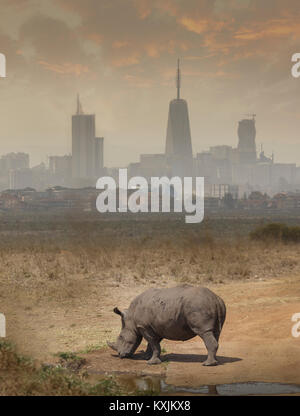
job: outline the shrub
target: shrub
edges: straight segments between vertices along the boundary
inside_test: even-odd
[[[287,226],[286,224],[278,223],[271,223],[266,225],[260,226],[250,233],[250,238],[255,240],[266,241],[272,241],[293,242],[300,242],[300,226]]]
[[[0,396],[6,395],[13,396],[19,395],[24,396],[48,395],[53,396],[64,396],[68,395],[77,396],[99,395],[103,396],[108,395],[121,395],[125,393],[114,379],[110,377],[100,381],[96,384],[91,384],[83,380],[83,376],[77,374],[71,373],[60,365],[55,366],[47,365],[38,366],[29,358],[19,355],[16,351],[13,345],[6,341],[0,341]],[[70,358],[78,360],[76,355],[63,353],[62,356],[69,360]]]

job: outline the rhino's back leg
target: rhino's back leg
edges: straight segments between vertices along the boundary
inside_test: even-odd
[[[220,332],[216,327],[214,321],[210,319],[203,321],[199,316],[199,320],[195,319],[193,323],[191,321],[190,326],[192,330],[196,335],[200,336],[204,343],[206,347],[208,353],[207,360],[202,365],[209,366],[218,365],[216,355],[219,345],[218,343]]]
[[[210,332],[205,332],[204,334],[200,335],[204,342],[208,353],[207,359],[203,363],[204,366],[213,366],[218,364],[217,357],[216,359],[216,355],[218,348],[218,342],[213,332],[209,331]]]

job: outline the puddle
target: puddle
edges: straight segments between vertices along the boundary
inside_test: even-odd
[[[248,382],[227,384],[211,385],[201,385],[196,387],[186,386],[176,386],[167,384],[163,378],[159,376],[141,376],[130,374],[125,374],[115,373],[114,375],[119,384],[123,386],[127,391],[132,393],[137,391],[144,392],[152,392],[158,395],[164,395],[168,394],[175,395],[185,394],[194,395],[209,395],[232,396],[263,395],[300,394],[300,385],[279,383],[259,382]]]
[[[162,392],[190,393],[191,394],[217,395],[224,396],[238,396],[240,395],[244,396],[251,395],[269,395],[292,394],[300,393],[300,385],[285,384],[279,383],[255,382],[250,382],[227,384],[223,384],[212,386],[189,387],[185,387],[169,386],[162,381]]]

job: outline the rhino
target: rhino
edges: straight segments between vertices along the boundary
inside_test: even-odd
[[[184,341],[199,336],[204,342],[209,355],[202,365],[209,366],[218,365],[216,356],[220,334],[226,317],[226,308],[223,300],[209,289],[204,287],[196,287],[186,284],[170,288],[151,288],[142,293],[133,300],[127,310],[121,311],[116,306],[113,311],[121,317],[122,328],[117,340],[113,343],[107,342],[108,346],[118,353],[120,358],[132,357],[140,344],[143,338],[149,343],[143,357],[149,365],[162,363],[160,357],[161,352],[160,343],[162,339]]]

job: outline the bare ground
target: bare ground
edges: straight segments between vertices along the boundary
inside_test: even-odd
[[[292,336],[292,315],[300,312],[300,244],[290,244],[254,242],[244,236],[224,237],[224,232],[229,229],[231,233],[242,229],[240,220],[233,224],[221,220],[219,224],[219,239],[212,236],[209,229],[188,229],[178,223],[147,223],[138,227],[135,221],[124,223],[73,223],[65,229],[53,229],[61,225],[56,222],[48,224],[34,222],[28,226],[21,223],[16,231],[1,231],[0,248],[0,312],[6,315],[8,340],[14,342],[19,352],[30,356],[42,363],[59,361],[55,354],[61,352],[75,352],[87,360],[85,368],[94,377],[109,373],[163,376],[167,384],[178,386],[193,386],[254,381],[289,383],[300,384],[300,339]],[[206,350],[199,338],[184,342],[162,341],[164,362],[157,366],[150,366],[136,355],[134,359],[120,359],[106,347],[106,341],[115,339],[120,329],[120,319],[112,311],[115,306],[126,308],[134,297],[150,287],[169,287],[181,283],[187,283],[209,287],[224,299],[227,306],[227,318],[222,332],[218,354],[220,365],[216,367],[202,367],[201,362],[205,360]],[[250,226],[245,222],[247,230]]]
[[[262,381],[300,384],[299,338],[293,338],[291,332],[292,325],[291,316],[300,311],[300,275],[272,279],[246,282],[207,285],[223,298],[227,306],[227,318],[222,333],[218,355],[221,366],[207,368],[200,365],[205,358],[206,350],[201,340],[197,338],[184,342],[163,341],[163,356],[165,361],[162,365],[150,366],[136,355],[136,359],[120,359],[110,350],[104,347],[104,341],[115,338],[120,328],[119,317],[111,312],[114,306],[127,307],[131,299],[149,286],[143,285],[130,286],[124,285],[105,285],[102,291],[90,292],[85,288],[89,296],[82,296],[79,303],[77,298],[61,305],[57,303],[33,305],[23,296],[16,300],[13,308],[4,301],[4,311],[8,318],[8,337],[15,342],[20,352],[28,354],[44,362],[55,361],[53,354],[59,351],[81,351],[81,355],[87,359],[86,371],[97,374],[117,372],[156,375],[165,375],[167,383],[177,386],[193,386],[251,381]],[[172,281],[165,284],[170,287]]]

